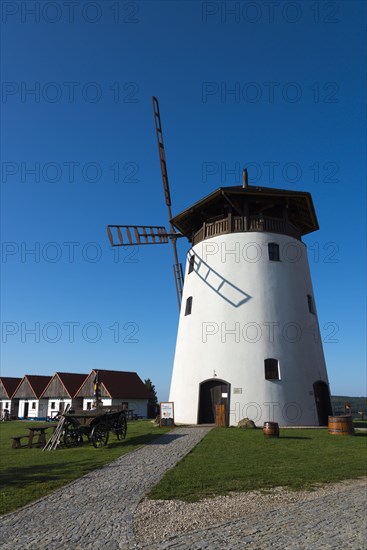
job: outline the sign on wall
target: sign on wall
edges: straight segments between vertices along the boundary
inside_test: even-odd
[[[167,426],[173,426],[174,424],[174,403],[172,402],[161,402],[160,405],[160,427]]]

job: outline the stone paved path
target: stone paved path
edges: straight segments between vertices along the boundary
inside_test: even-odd
[[[16,512],[0,518],[0,546],[2,550],[57,550],[122,549],[126,550],[135,546],[133,530],[133,517],[135,509],[140,500],[159,480],[167,469],[171,468],[182,458],[210,431],[211,427],[179,428],[158,438],[150,444],[122,457],[113,463],[91,473],[35,503]]]
[[[138,548],[148,548],[152,550],[202,550],[206,549],[215,550],[238,550],[247,549],[266,550],[270,549],[289,550],[327,550],[347,549],[352,550],[366,550],[367,546],[366,512],[367,496],[365,483],[356,482],[355,486],[343,489],[338,493],[320,497],[314,500],[283,506],[273,510],[249,515],[242,519],[195,531],[171,538],[165,542],[142,545]]]
[[[309,501],[287,504],[269,511],[249,514],[240,519],[173,537],[163,542],[137,545],[133,531],[133,517],[137,505],[150,488],[157,483],[164,473],[189,452],[208,432],[211,427],[180,428],[162,436],[147,446],[137,450],[55,492],[47,497],[16,512],[0,518],[0,544],[2,550],[90,550],[140,549],[161,550],[232,550],[249,549],[263,550],[271,548],[277,550],[319,550],[346,548],[350,550],[367,550],[366,513],[367,499],[365,482],[357,481],[348,487],[341,487],[339,492],[321,496]]]

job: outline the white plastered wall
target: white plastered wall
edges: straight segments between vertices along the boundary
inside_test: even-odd
[[[312,384],[320,380],[328,383],[326,368],[318,327],[317,315],[309,312],[307,294],[314,298],[308,263],[306,245],[290,236],[260,232],[249,232],[224,235],[199,243],[187,255],[195,254],[195,270],[189,274],[187,261],[184,288],[169,399],[175,403],[175,421],[179,423],[198,423],[199,384],[208,379],[218,378],[230,383],[230,424],[235,426],[242,417],[250,417],[260,426],[265,421],[275,421],[282,425],[319,425]],[[265,380],[264,362],[265,358],[273,358],[279,361],[280,380]],[[272,241],[280,246],[280,261],[269,261],[268,245]],[[185,315],[186,299],[193,296],[191,315]]]

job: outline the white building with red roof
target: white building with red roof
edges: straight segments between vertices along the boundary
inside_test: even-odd
[[[93,369],[80,388],[75,397],[83,399],[83,409],[86,410],[93,408],[93,404],[95,400],[94,389],[95,380],[98,372],[98,381],[100,388],[101,401],[103,406],[122,406],[127,410],[132,411],[134,415],[142,417],[147,417],[148,400],[152,397],[151,393],[140,378],[137,373],[131,372]]]
[[[41,398],[42,394],[52,377],[51,376],[31,375],[25,375],[18,386],[12,397],[14,399],[19,399],[18,417],[22,419],[28,418],[33,419],[47,419],[47,399]]]
[[[47,417],[52,418],[58,413],[64,412],[68,405],[73,408],[82,408],[82,398],[76,398],[75,396],[88,375],[86,374],[74,373],[56,372],[49,382],[42,394],[41,398],[48,400],[47,409]]]
[[[22,379],[14,377],[0,377],[0,418],[4,411],[8,409],[10,416],[18,416],[19,399],[13,399],[13,395],[15,391],[20,383]]]

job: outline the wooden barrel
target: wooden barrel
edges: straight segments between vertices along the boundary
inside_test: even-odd
[[[341,416],[328,416],[328,433],[334,435],[354,435],[354,428],[352,420],[352,416],[348,415]]]
[[[278,423],[274,422],[265,422],[263,426],[263,430],[264,436],[269,437],[279,437],[279,427]]]

